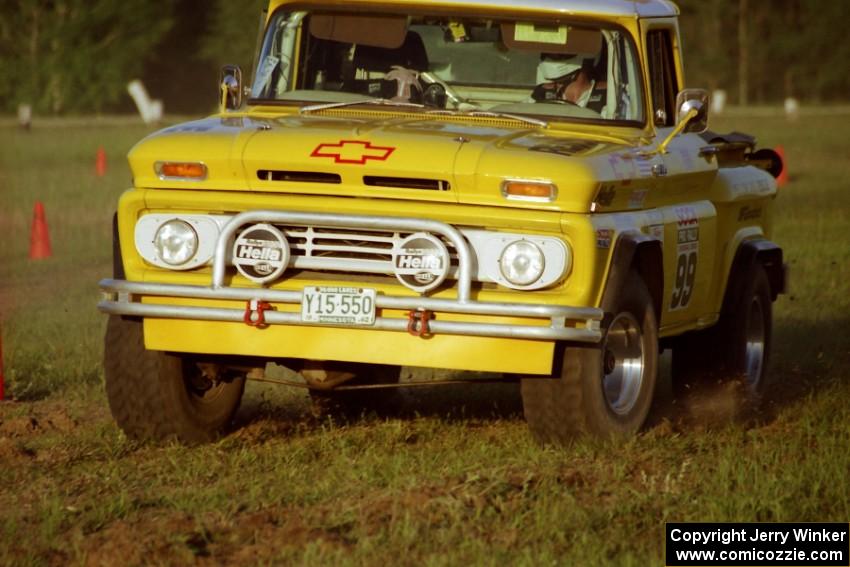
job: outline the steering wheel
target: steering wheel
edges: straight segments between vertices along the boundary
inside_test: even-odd
[[[536,86],[532,92],[531,99],[536,103],[562,104],[574,106],[579,106],[574,102],[563,99],[557,85],[549,88],[547,88],[548,83],[544,83]]]
[[[578,107],[579,105],[576,103],[568,100],[560,99],[554,99],[552,100],[535,100],[536,103],[553,104],[560,104],[574,106]]]
[[[419,76],[421,81],[430,84],[436,84],[442,86],[445,91],[449,102],[457,109],[458,109],[462,106],[471,104],[461,96],[448,84],[431,72],[421,72]],[[474,106],[477,108],[477,105],[471,105]]]

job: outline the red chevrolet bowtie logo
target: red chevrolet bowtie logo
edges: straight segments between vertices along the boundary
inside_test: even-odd
[[[365,141],[343,140],[336,143],[324,143],[319,145],[312,152],[311,157],[321,157],[334,158],[335,163],[346,164],[356,164],[363,165],[369,160],[384,161],[397,149],[393,147],[386,147],[372,146],[371,142]]]

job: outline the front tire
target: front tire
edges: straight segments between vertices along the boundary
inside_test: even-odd
[[[550,378],[528,377],[522,379],[522,393],[525,416],[534,437],[541,443],[567,444],[579,435],[588,434],[600,437],[622,437],[636,433],[646,420],[653,398],[656,380],[658,351],[657,324],[650,294],[642,278],[635,272],[631,272],[626,279],[614,313],[607,324],[601,345],[562,344],[560,360],[556,361],[556,371]]]
[[[114,316],[109,317],[105,339],[104,363],[106,392],[111,412],[118,425],[130,439],[159,440],[175,439],[188,444],[204,443],[217,439],[229,424],[240,403],[245,383],[244,375],[227,376],[213,382],[204,376],[197,364],[182,356],[145,349],[141,321]]]

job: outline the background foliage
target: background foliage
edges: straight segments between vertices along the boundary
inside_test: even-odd
[[[116,104],[125,92],[127,82],[141,71],[146,54],[155,49],[163,35],[174,23],[172,6],[168,3],[152,3],[146,0],[125,0],[121,2],[110,0],[1,0],[0,5],[0,67],[4,72],[4,80],[0,82],[0,99],[8,111],[22,101],[30,101],[37,110],[58,113],[70,111],[100,111]]]
[[[0,63],[5,80],[0,83],[0,111],[13,112],[20,102],[30,102],[40,113],[133,112],[134,108],[125,90],[128,80],[141,78],[153,97],[162,99],[169,113],[204,113],[214,108],[218,70],[223,63],[239,63],[250,79],[260,13],[267,1],[169,0],[153,3],[142,0],[128,0],[118,3],[107,0],[0,0]],[[681,24],[688,85],[727,90],[731,102],[745,105],[775,103],[793,95],[807,103],[846,100],[850,85],[846,63],[850,58],[850,43],[843,41],[842,21],[846,7],[846,0],[677,0],[682,12]]]
[[[253,63],[254,54],[259,30],[261,14],[268,4],[268,0],[244,0],[240,2],[234,2],[223,0],[216,0],[216,7],[211,16],[209,28],[209,33],[204,36],[201,43],[201,53],[218,67],[225,64],[239,64],[248,76]]]
[[[810,102],[845,100],[850,89],[850,76],[847,72],[847,62],[850,57],[850,43],[844,40],[845,31],[838,23],[843,21],[847,8],[846,0],[772,0],[766,3],[755,0],[676,0],[682,12],[681,31],[689,86],[704,86],[713,90],[719,88],[727,90],[732,100],[741,104],[761,104],[775,102],[791,96]]]

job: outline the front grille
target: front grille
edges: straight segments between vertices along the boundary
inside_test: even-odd
[[[274,225],[284,234],[289,244],[292,257],[291,264],[295,269],[368,274],[378,274],[394,277],[393,256],[393,249],[412,233],[405,232],[374,231],[355,229]],[[450,278],[457,268],[458,260],[451,243],[442,238],[449,251],[451,259]]]
[[[373,232],[358,230],[332,229],[308,227],[279,227],[288,239],[293,256],[333,259],[354,259],[367,261],[392,262],[392,251],[395,245],[405,237],[400,233]]]
[[[258,179],[265,181],[294,182],[316,183],[341,184],[341,176],[337,174],[317,172],[270,170],[262,169],[257,171],[257,175]]]
[[[342,184],[342,179],[339,174],[310,171],[302,171],[259,169],[256,176],[260,181],[274,182],[307,183]],[[439,191],[447,191],[451,189],[449,181],[436,179],[378,176],[362,176],[363,184],[372,187],[402,188],[411,189]]]
[[[424,190],[445,191],[450,190],[450,184],[448,181],[433,179],[410,178],[398,177],[364,176],[363,181],[366,186],[418,189]]]

